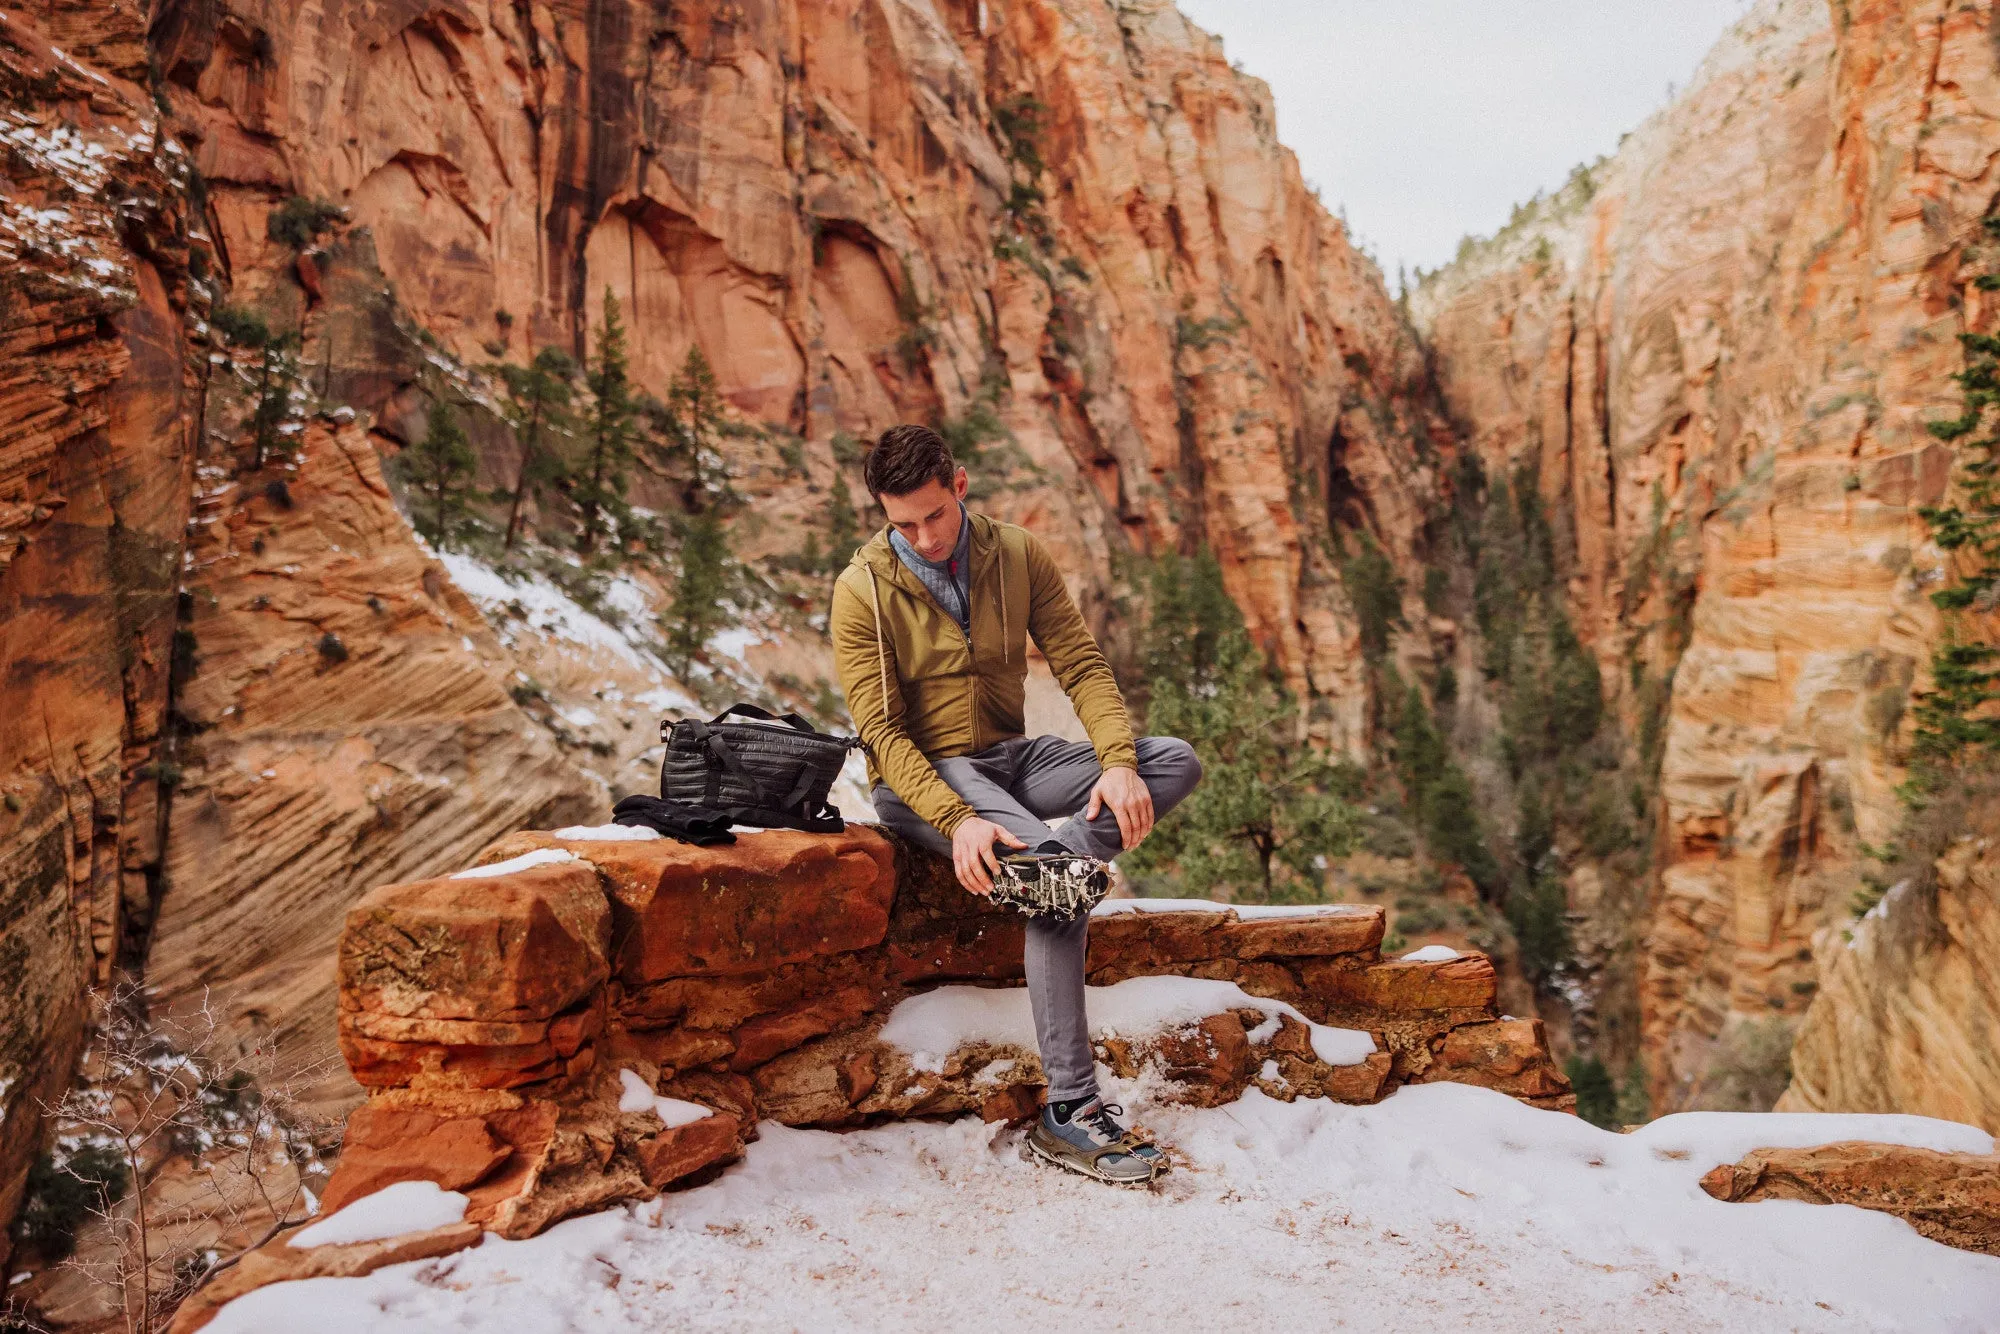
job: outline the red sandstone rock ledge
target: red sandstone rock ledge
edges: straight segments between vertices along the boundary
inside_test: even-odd
[[[338,956],[341,1050],[370,1099],[349,1118],[344,1149],[323,1203],[329,1212],[395,1181],[429,1180],[470,1198],[465,1222],[432,1235],[295,1250],[275,1241],[192,1298],[174,1328],[198,1330],[225,1301],[271,1281],[349,1273],[468,1245],[484,1230],[525,1238],[562,1218],[704,1180],[738,1155],[763,1117],[795,1125],[847,1125],[887,1116],[963,1114],[1018,1120],[1038,1106],[1042,1076],[1033,1050],[971,1043],[922,1073],[877,1031],[900,1000],[948,982],[1003,986],[1021,982],[1023,920],[963,892],[944,863],[864,825],[837,836],[772,831],[706,850],[671,841],[568,841],[532,831],[504,838],[479,857],[483,868],[541,853],[541,865],[377,888],[349,910]],[[1360,1065],[1326,1064],[1296,1018],[1238,1005],[1148,1042],[1101,1041],[1102,1057],[1123,1075],[1155,1063],[1192,1103],[1226,1102],[1254,1084],[1276,1097],[1321,1096],[1367,1104],[1403,1083],[1448,1080],[1482,1085],[1550,1109],[1574,1106],[1537,1021],[1497,1017],[1492,964],[1478,954],[1432,963],[1382,960],[1383,910],[1373,906],[1251,917],[1211,910],[1120,912],[1093,919],[1087,968],[1093,986],[1159,973],[1231,982],[1250,998],[1285,1002],[1312,1022],[1371,1033],[1377,1050]],[[655,1113],[654,1095],[693,1104],[688,1121]]]

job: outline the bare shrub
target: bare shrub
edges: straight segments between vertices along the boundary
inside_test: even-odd
[[[211,1275],[310,1215],[314,1206],[309,1182],[325,1170],[319,1158],[335,1127],[299,1108],[288,1089],[307,1086],[317,1072],[305,1071],[283,1085],[271,1079],[275,1052],[269,1041],[243,1045],[207,1001],[191,1013],[149,1018],[141,988],[123,983],[94,997],[94,1028],[77,1087],[45,1111],[55,1131],[52,1148],[40,1163],[20,1233],[26,1257],[45,1269],[18,1294],[53,1324],[97,1323],[143,1334],[165,1329],[180,1301]]]
[[[1729,1027],[1718,1041],[1708,1066],[1689,1100],[1690,1110],[1768,1112],[1790,1083],[1794,1022],[1783,1017],[1774,1016],[1763,1020],[1746,1020]]]

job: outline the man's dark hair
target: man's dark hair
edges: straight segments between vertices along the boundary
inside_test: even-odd
[[[864,479],[871,496],[904,496],[919,489],[933,479],[950,489],[957,468],[949,446],[936,431],[923,425],[901,424],[884,431],[864,462]]]

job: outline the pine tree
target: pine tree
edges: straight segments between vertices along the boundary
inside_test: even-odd
[[[1968,763],[1989,761],[2000,752],[2000,720],[1991,707],[2000,696],[2000,649],[1979,634],[1979,624],[1965,613],[1990,612],[2000,597],[2000,425],[1990,426],[1981,438],[1969,439],[1986,424],[1987,410],[2000,402],[2000,336],[1970,333],[1959,336],[1966,355],[1966,368],[1954,377],[1963,390],[1963,410],[1959,418],[1930,424],[1930,433],[1960,450],[1956,497],[1947,503],[1919,511],[1939,546],[1954,555],[1956,568],[1950,585],[1931,594],[1932,601],[1952,619],[1931,661],[1931,688],[1916,697],[1908,795],[1915,801],[1950,784]],[[1990,236],[2000,240],[2000,217],[1984,222]],[[2000,287],[2000,280],[1980,279],[1982,288]]]
[[[582,461],[572,474],[570,498],[583,516],[577,544],[583,555],[593,554],[600,538],[630,517],[625,498],[633,455],[634,425],[637,407],[629,376],[625,332],[616,298],[607,287],[594,357],[586,380],[591,400],[584,425]]]
[[[275,333],[261,316],[242,307],[226,306],[215,311],[211,323],[230,345],[256,351],[259,358],[256,402],[251,421],[254,438],[253,469],[260,471],[277,442],[278,432],[290,410],[290,386],[295,373],[293,354],[301,342],[298,332]]]
[[[711,500],[704,493],[712,479],[706,473],[705,456],[715,453],[715,444],[723,422],[723,403],[713,370],[698,344],[692,345],[669,391],[669,406],[676,451],[685,461],[688,479],[686,501],[689,510],[699,509]]]
[[[492,368],[504,385],[507,396],[504,412],[520,449],[513,487],[495,495],[510,502],[503,547],[511,550],[518,532],[524,497],[533,489],[563,477],[562,454],[556,443],[567,439],[575,428],[572,413],[576,362],[559,348],[543,348],[526,367],[502,363]]]
[[[1137,873],[1170,873],[1191,890],[1229,888],[1238,899],[1269,902],[1293,895],[1317,898],[1316,876],[1327,858],[1344,855],[1358,838],[1358,814],[1336,794],[1336,768],[1296,734],[1296,708],[1269,674],[1223,586],[1219,564],[1210,552],[1190,559],[1168,554],[1150,572],[1151,612],[1143,656],[1148,669],[1148,727],[1156,733],[1179,736],[1194,746],[1206,772],[1202,785],[1127,860]]]
[[[665,618],[667,660],[676,675],[684,678],[695,658],[728,620],[724,601],[732,588],[732,559],[720,509],[712,507],[683,519],[674,526],[679,542],[677,581],[672,604]]]
[[[711,454],[723,420],[721,397],[712,370],[698,345],[691,348],[668,394],[668,418],[675,450],[688,461],[690,472],[684,498],[689,513],[674,525],[679,542],[678,575],[673,602],[664,620],[669,665],[684,676],[697,654],[727,621],[726,600],[735,588],[735,569],[724,517],[736,499],[726,486],[713,485],[704,472],[704,457]]]
[[[837,575],[847,564],[865,536],[848,489],[848,479],[837,463],[830,491],[827,521],[827,537],[825,574]]]
[[[1539,985],[1552,977],[1571,958],[1572,946],[1568,925],[1566,888],[1559,873],[1552,870],[1536,876],[1524,886],[1516,886],[1508,895],[1505,911],[1519,947],[1519,961],[1524,975]]]
[[[476,460],[453,408],[441,399],[432,402],[425,438],[405,451],[397,460],[406,481],[416,493],[411,505],[412,519],[420,534],[438,550],[446,550],[469,526]]]
[[[1490,894],[1497,893],[1502,881],[1501,870],[1487,845],[1484,823],[1468,776],[1450,755],[1419,687],[1413,682],[1406,686],[1392,664],[1383,664],[1383,696],[1402,699],[1392,731],[1397,773],[1413,823],[1423,830],[1426,844],[1433,857],[1459,865],[1474,882]]]
[[[1611,1076],[1600,1057],[1593,1053],[1587,1057],[1572,1055],[1566,1064],[1566,1072],[1576,1099],[1575,1113],[1582,1119],[1601,1128],[1615,1128],[1619,1123],[1617,1119],[1619,1097]]]

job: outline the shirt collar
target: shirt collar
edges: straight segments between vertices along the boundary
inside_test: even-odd
[[[909,542],[896,530],[890,529],[890,542],[897,555],[907,561],[914,562],[939,573],[946,573],[954,561],[961,572],[969,569],[969,558],[971,539],[971,526],[969,514],[961,500],[959,505],[961,517],[961,527],[960,536],[952,555],[941,561],[931,561],[921,556]]]

